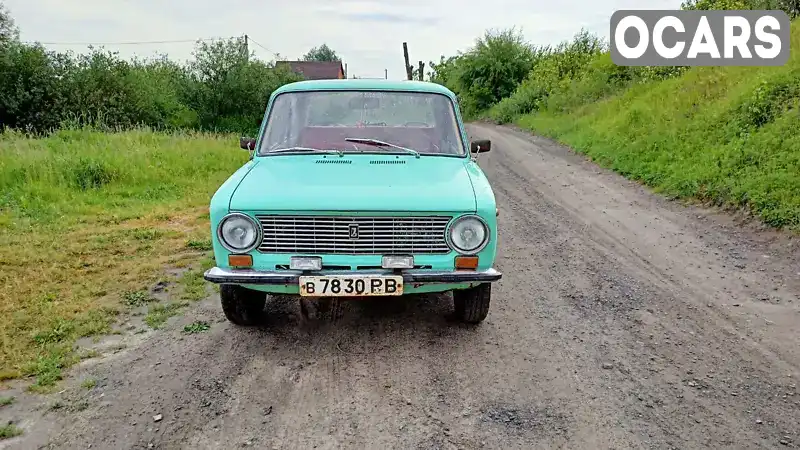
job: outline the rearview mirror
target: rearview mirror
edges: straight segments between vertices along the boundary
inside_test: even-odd
[[[356,110],[369,109],[378,109],[380,105],[380,99],[373,97],[357,97],[349,99],[349,105],[350,109]]]
[[[256,140],[257,139],[245,137],[241,137],[240,140],[240,147],[249,151],[255,150]]]
[[[491,148],[491,140],[476,140],[471,142],[471,153],[482,153],[489,152]]]

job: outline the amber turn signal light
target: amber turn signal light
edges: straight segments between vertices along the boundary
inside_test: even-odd
[[[478,265],[478,256],[459,256],[455,258],[455,268],[458,269],[475,270]]]
[[[228,255],[228,264],[233,267],[252,267],[252,255]]]

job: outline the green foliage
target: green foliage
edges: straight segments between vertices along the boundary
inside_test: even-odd
[[[310,49],[301,59],[304,61],[340,61],[341,59],[334,50],[327,46],[327,44],[322,44],[321,46]]]
[[[796,132],[800,125],[800,58],[792,53],[789,63],[780,67],[698,67],[684,70],[681,76],[635,84],[605,99],[567,110],[548,108],[521,117],[516,121],[522,126],[561,141],[586,154],[599,164],[609,167],[630,178],[638,180],[673,198],[695,198],[723,207],[745,209],[771,226],[800,230],[800,135]],[[800,37],[794,22],[791,47],[800,46]]]
[[[488,116],[500,123],[509,122],[519,115],[543,108],[550,103],[556,108],[560,109],[600,98],[633,79],[633,71],[629,68],[617,66],[612,63],[605,42],[582,29],[570,42],[563,42],[552,48],[547,48],[539,54],[532,70],[512,94],[499,102],[488,112]]]
[[[8,10],[1,1],[0,3],[0,45],[6,42],[13,40],[18,39],[18,30],[15,25],[15,23]]]
[[[187,334],[194,334],[203,332],[208,331],[211,327],[209,323],[205,321],[197,321],[185,326],[183,332]]]
[[[14,424],[12,423],[7,423],[7,424],[0,426],[0,440],[12,438],[23,434],[23,430]]]
[[[681,9],[688,10],[782,10],[788,14],[790,18],[794,18],[800,15],[800,1],[796,0],[686,0],[681,5]]]
[[[487,30],[485,35],[477,40],[474,46],[466,52],[446,59],[442,57],[439,63],[430,62],[429,80],[446,86],[458,95],[461,109],[465,117],[474,117],[501,99],[511,94],[517,86],[528,74],[533,67],[538,54],[542,51],[526,43],[521,33],[512,28],[499,31]]]
[[[751,4],[755,2],[747,0],[687,0],[681,4],[681,8],[685,10],[736,10],[751,9]]]
[[[183,66],[163,56],[147,59],[122,60],[117,53],[94,49],[85,54],[58,53],[46,50],[40,46],[11,41],[0,47],[0,126],[40,133],[64,127],[89,125],[108,130],[125,129],[143,125],[156,129],[179,129],[192,128],[211,131],[253,133],[258,129],[270,94],[278,87],[289,82],[301,80],[299,76],[284,68],[276,68],[247,54],[240,38],[198,43],[191,61]],[[87,166],[77,182],[80,186],[91,187],[108,181],[100,168]]]

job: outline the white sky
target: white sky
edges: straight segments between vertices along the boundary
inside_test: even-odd
[[[350,1],[332,0],[1,0],[10,11],[25,41],[70,43],[77,42],[106,43],[138,41],[192,40],[201,38],[239,36],[247,34],[267,50],[251,43],[251,48],[260,59],[272,60],[277,52],[284,59],[296,59],[313,47],[325,43],[336,51],[348,65],[349,75],[382,78],[386,68],[390,79],[404,79],[402,42],[407,41],[412,64],[439,60],[440,55],[451,55],[470,46],[487,28],[500,29],[516,26],[533,43],[539,45],[554,44],[571,37],[583,27],[607,38],[610,16],[618,9],[678,9],[682,0],[510,0],[472,1],[473,6],[462,0],[412,0],[400,1],[378,0]],[[123,57],[164,53],[177,60],[190,59],[193,43],[178,43],[137,45],[105,45],[106,49],[120,52]],[[86,45],[45,45],[54,50],[86,51]]]

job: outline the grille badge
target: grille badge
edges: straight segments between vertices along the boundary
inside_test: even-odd
[[[349,235],[350,239],[356,240],[359,239],[359,228],[358,224],[350,224],[349,227]]]

